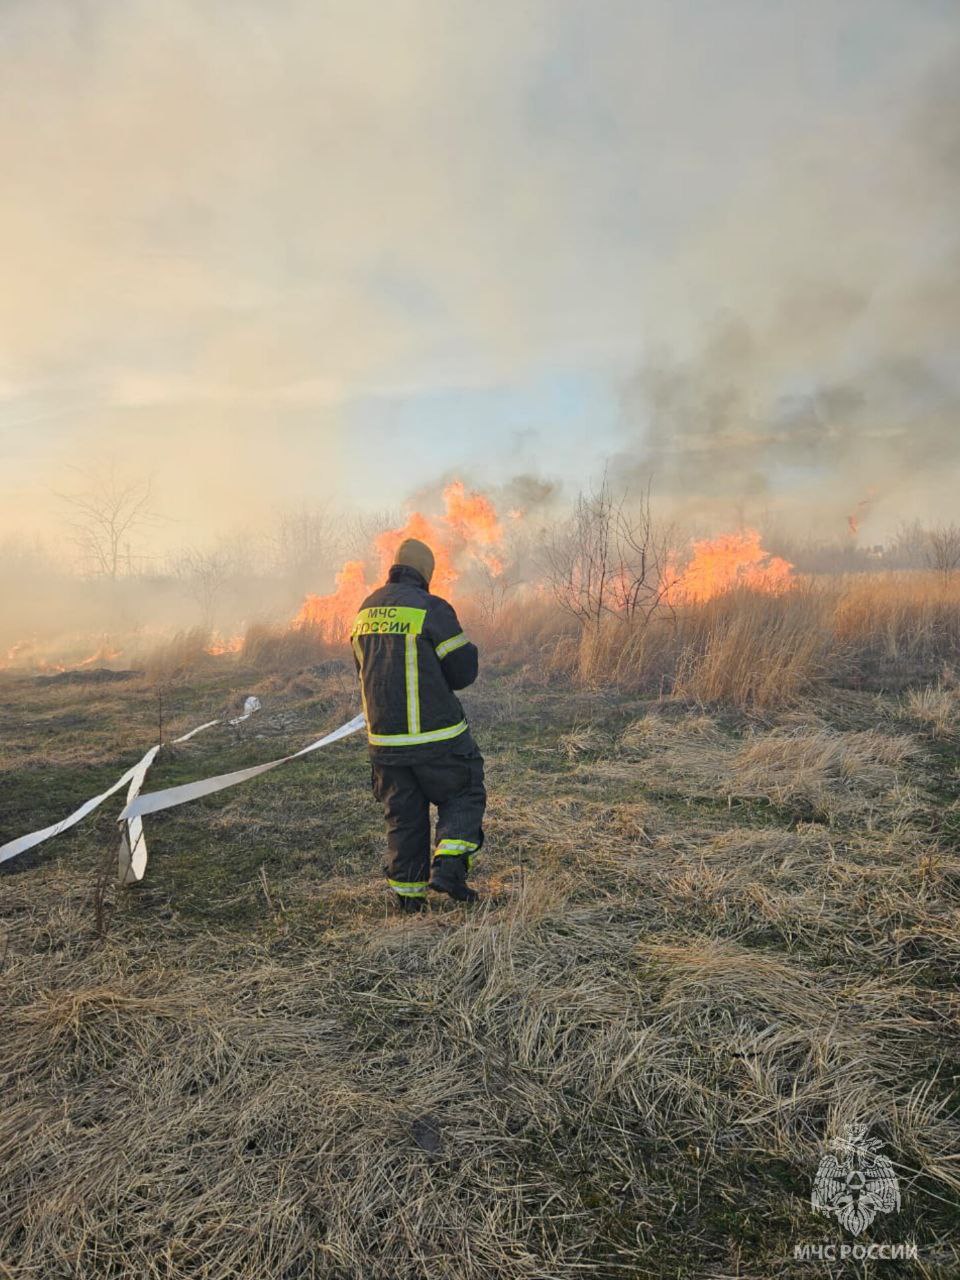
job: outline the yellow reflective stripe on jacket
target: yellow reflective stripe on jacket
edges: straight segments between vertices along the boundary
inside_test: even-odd
[[[442,659],[450,652],[469,643],[468,639],[465,633],[461,632],[436,646],[436,653],[438,658]]]
[[[421,634],[426,614],[426,609],[387,605],[371,607],[362,610],[357,614],[352,627],[351,636],[374,635],[374,634],[414,636]]]
[[[382,734],[368,733],[368,740],[371,745],[388,747],[395,746],[408,746],[450,739],[464,732],[468,728],[467,721],[463,720],[457,724],[446,728],[412,734]]]
[[[405,669],[407,704],[407,719],[408,735],[418,735],[420,730],[419,674],[418,665],[417,634],[407,633],[405,640]]]
[[[388,879],[388,883],[391,888],[401,896],[418,897],[426,897],[427,881],[413,882],[404,882]]]

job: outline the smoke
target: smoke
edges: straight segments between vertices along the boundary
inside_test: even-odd
[[[449,21],[382,7],[340,6],[334,15],[314,6],[94,0],[77,6],[42,1],[4,6],[0,21],[0,162],[7,194],[0,217],[6,272],[0,299],[0,407],[3,411],[3,523],[52,526],[65,465],[107,459],[156,477],[157,500],[171,521],[168,545],[245,520],[262,520],[276,503],[329,496],[342,480],[343,408],[346,399],[407,375],[417,320],[398,304],[395,263],[429,226],[439,266],[456,228],[440,176],[449,140],[430,140],[432,108],[446,98],[446,65],[429,52],[434,36],[463,61]]]
[[[498,493],[498,504],[508,511],[513,511],[525,517],[546,515],[555,509],[561,497],[562,487],[557,480],[531,474],[525,473],[512,477],[500,486]]]
[[[952,515],[960,469],[960,374],[955,359],[960,332],[960,60],[956,55],[921,86],[914,101],[791,156],[763,198],[755,193],[683,268],[686,286],[699,279],[701,308],[719,310],[685,356],[666,349],[648,351],[623,388],[623,419],[629,444],[618,461],[627,473],[654,477],[654,488],[688,519],[714,521],[775,511],[796,529],[840,536],[852,511],[876,533],[900,519]]]
[[[156,560],[241,527],[265,529],[278,508],[342,502],[395,511],[424,478],[458,475],[493,492],[502,508],[548,514],[560,498],[554,480],[510,480],[513,470],[540,467],[570,490],[603,465],[602,396],[571,407],[573,381],[606,389],[644,352],[624,397],[623,470],[653,472],[655,486],[701,511],[764,503],[841,521],[870,486],[880,495],[868,524],[896,506],[919,514],[948,501],[955,467],[957,294],[957,76],[949,65],[934,84],[927,70],[952,28],[950,11],[893,0],[811,0],[791,13],[750,0],[685,5],[521,0],[511,5],[230,1],[11,0],[0,8],[0,237],[5,253],[0,297],[0,532],[28,530],[62,546],[61,492],[74,468],[112,461],[134,478],[153,477],[154,507],[166,517],[150,534]],[[474,412],[465,431],[455,413],[472,389],[499,419],[500,458]],[[546,408],[513,392],[559,386]],[[524,457],[510,456],[503,432],[532,441]]]

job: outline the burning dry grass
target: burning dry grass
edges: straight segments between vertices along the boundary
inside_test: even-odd
[[[568,677],[587,687],[601,688],[605,686],[743,706],[788,706],[813,687],[827,672],[830,643],[828,608],[819,592],[798,589],[783,596],[740,589],[704,602],[662,608],[648,619],[607,616],[597,625],[573,629],[561,613],[548,607],[541,603],[534,627],[524,632],[525,607],[508,606],[496,628],[480,628],[481,637],[490,641],[500,665],[525,663],[530,671],[546,678]]]
[[[778,598],[756,593],[719,597],[683,619],[673,687],[676,693],[708,703],[726,702],[741,706],[780,706],[794,704],[823,674],[829,641],[821,602],[812,592],[799,590]]]
[[[779,595],[739,588],[704,601],[659,611],[651,619],[606,619],[599,627],[583,630],[570,660],[578,677],[590,684],[611,683],[645,692],[667,692],[704,702],[757,708],[789,706],[829,681],[893,690],[936,677],[960,653],[960,577],[917,574],[886,574],[848,579],[811,580]]]
[[[583,688],[610,687],[748,708],[787,708],[829,683],[897,692],[947,679],[960,649],[960,575],[888,573],[791,581],[791,589],[775,592],[741,586],[704,600],[662,605],[648,617],[607,615],[593,625],[575,621],[538,588],[515,588],[482,592],[459,603],[466,627],[483,649],[485,663],[493,670],[517,674],[529,685],[573,680]],[[181,634],[149,656],[145,664],[151,680],[171,680],[208,668],[216,660],[260,672],[294,672],[351,656],[339,632],[332,640],[328,625],[301,620],[293,624],[254,624],[235,650],[215,660],[209,635],[201,630]],[[920,719],[933,715],[933,694],[927,691]],[[947,693],[937,704],[949,721],[951,704]]]

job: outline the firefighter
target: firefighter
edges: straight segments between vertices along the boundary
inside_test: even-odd
[[[401,542],[386,583],[365,598],[352,627],[351,640],[358,671],[367,728],[373,793],[383,806],[387,830],[386,876],[400,913],[423,911],[428,888],[467,904],[478,896],[467,884],[467,875],[484,839],[482,825],[485,803],[483,760],[454,691],[472,684],[478,673],[478,650],[463,632],[453,607],[441,597],[428,593],[435,562],[430,547],[415,538]],[[430,804],[437,806],[435,848],[431,866]]]

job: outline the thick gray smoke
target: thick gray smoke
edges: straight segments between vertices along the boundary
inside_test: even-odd
[[[692,354],[681,357],[664,350],[648,352],[623,392],[626,429],[638,441],[621,459],[626,471],[654,477],[655,490],[690,518],[757,517],[774,509],[796,527],[840,535],[856,508],[878,533],[900,518],[951,518],[960,471],[960,223],[960,58],[925,86],[923,97],[879,146],[874,136],[865,162],[851,147],[852,177],[838,172],[849,137],[828,162],[821,159],[834,186],[828,201],[808,191],[809,218],[787,223],[769,288],[754,288],[754,307],[725,309],[739,291],[731,272],[714,291],[701,281],[703,307],[718,312]],[[754,218],[774,216],[769,206],[760,206]]]

